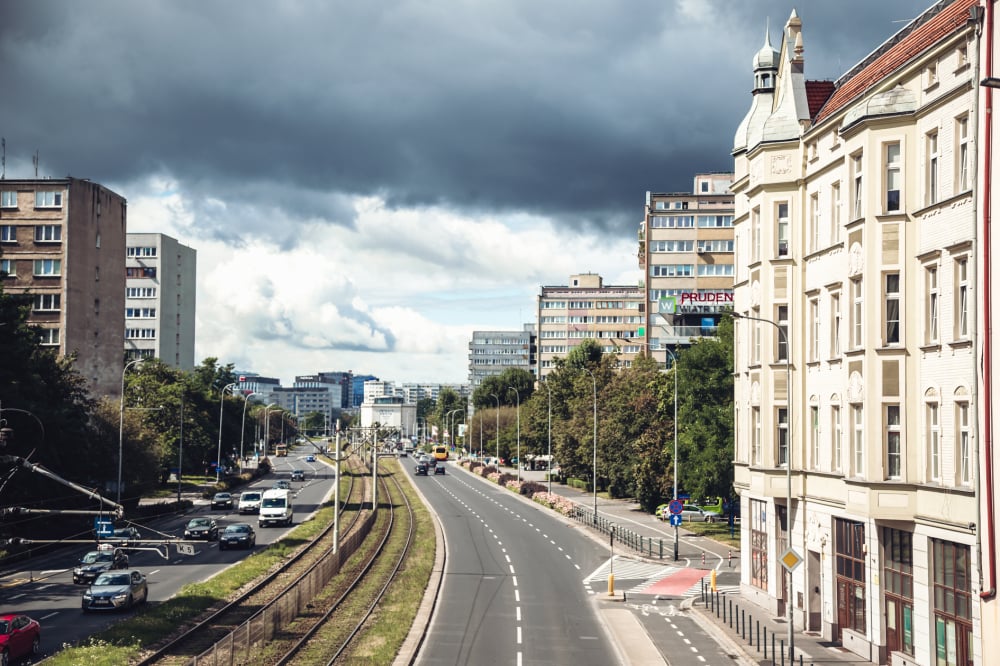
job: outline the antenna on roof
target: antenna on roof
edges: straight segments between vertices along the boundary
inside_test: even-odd
[[[35,176],[36,180],[38,178],[38,174],[39,158],[38,149],[36,149],[36,153],[33,155],[32,160],[34,166]]]
[[[0,180],[5,179],[6,146],[5,137],[0,137],[0,150],[2,150],[2,156],[0,156]]]

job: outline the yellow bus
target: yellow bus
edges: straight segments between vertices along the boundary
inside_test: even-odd
[[[447,446],[441,445],[436,445],[433,450],[433,455],[436,460],[441,461],[448,461],[448,450]]]
[[[275,453],[276,457],[286,457],[288,454],[288,449],[287,444],[281,443],[275,445]]]

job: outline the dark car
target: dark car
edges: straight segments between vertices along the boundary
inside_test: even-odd
[[[415,474],[420,475],[428,475],[428,464],[423,461],[419,461],[415,467]]]
[[[291,488],[290,483],[288,480],[280,479],[275,481],[272,487],[273,489],[277,489],[290,490]]]
[[[106,572],[99,575],[82,596],[81,605],[84,612],[94,610],[113,610],[126,609],[140,603],[146,603],[148,596],[148,587],[145,577],[137,570],[125,570],[123,571]]]
[[[292,470],[290,478],[291,478],[291,481],[305,481],[305,474],[303,470]]]
[[[132,526],[121,527],[114,529],[112,535],[103,539],[103,541],[125,549],[127,553],[132,551],[131,547],[138,543],[141,539],[141,535],[138,529]]]
[[[233,496],[227,492],[219,492],[214,495],[211,504],[211,509],[232,509],[234,501]]]
[[[124,569],[128,568],[128,557],[122,548],[114,547],[103,543],[97,550],[87,552],[81,559],[78,566],[74,568],[72,576],[74,584],[89,583],[100,574],[109,570]]]
[[[35,620],[25,615],[13,614],[2,614],[0,618],[0,664],[12,663],[28,655],[37,655],[40,650],[40,624]]]
[[[216,521],[208,518],[193,518],[186,525],[184,531],[184,539],[200,539],[213,541],[218,539],[219,531]]]
[[[219,538],[219,546],[220,550],[225,550],[229,548],[241,548],[252,549],[255,545],[256,537],[255,532],[251,525],[247,523],[235,523],[227,526]]]

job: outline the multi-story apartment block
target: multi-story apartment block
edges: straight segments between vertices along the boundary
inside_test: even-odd
[[[635,341],[645,322],[644,292],[641,286],[604,286],[602,276],[594,274],[570,275],[570,284],[563,286],[542,286],[537,302],[538,360],[536,377],[543,378],[554,368],[555,359],[564,358],[571,349],[585,339],[595,339],[606,353],[617,353],[625,367],[644,350]]]
[[[473,331],[472,338],[469,344],[469,382],[473,389],[481,384],[486,377],[498,375],[511,368],[520,368],[533,373],[535,370],[536,338],[533,324],[525,324],[522,331]]]
[[[644,217],[639,230],[639,263],[644,272],[645,299],[647,304],[645,326],[638,339],[630,342],[625,348],[632,353],[646,349],[664,365],[670,360],[668,352],[687,345],[695,338],[714,335],[721,311],[731,309],[734,277],[734,237],[733,222],[734,198],[729,188],[732,182],[732,173],[709,173],[695,175],[693,193],[646,193]]]
[[[128,233],[125,260],[126,283],[125,322],[125,354],[127,359],[155,357],[167,364],[182,370],[191,370],[194,366],[195,321],[196,303],[196,250],[179,243],[176,239],[157,233]]]
[[[804,76],[804,30],[794,10],[785,25],[779,50],[767,41],[753,59],[754,86],[751,107],[736,132],[733,151],[736,237],[735,485],[742,498],[742,592],[779,615],[790,616],[794,629],[817,631],[872,662],[900,664],[984,664],[979,598],[985,573],[979,539],[988,529],[979,509],[975,301],[976,255],[975,135],[979,76],[976,0],[939,1],[835,82],[807,81]]]
[[[60,179],[0,180],[0,273],[6,294],[32,294],[33,300],[29,323],[37,327],[42,343],[64,356],[75,355],[74,368],[88,381],[90,391],[96,395],[118,395],[123,364],[123,336],[126,226],[126,199],[95,182],[73,178]]]

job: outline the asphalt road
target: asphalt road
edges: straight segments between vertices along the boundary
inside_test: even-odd
[[[582,584],[583,575],[599,566],[607,554],[570,522],[542,509],[523,503],[505,489],[470,478],[448,464],[448,474],[415,478],[430,505],[440,518],[447,543],[448,555],[436,611],[417,659],[418,664],[555,664],[580,665],[620,663],[620,659],[610,644],[595,608],[595,601]],[[406,471],[413,474],[413,464],[402,461]]]
[[[75,644],[133,612],[101,613],[82,613],[80,607],[81,597],[87,586],[72,583],[72,569],[75,563],[91,546],[80,544],[61,553],[41,557],[24,564],[23,568],[0,578],[0,597],[5,612],[25,613],[42,623],[42,649],[45,656],[51,655],[65,644]],[[194,556],[181,555],[172,547],[166,560],[158,552],[142,551],[129,553],[129,566],[139,570],[147,577],[150,606],[171,598],[185,584],[206,580],[249,554],[246,550],[219,550],[217,542],[196,543]],[[293,482],[295,524],[304,520],[319,508],[333,488],[333,469],[322,463],[305,463],[304,456],[275,459],[275,471],[251,487],[262,489],[269,488],[275,479],[289,479],[292,468],[306,471],[306,482]],[[257,550],[280,538],[292,528],[280,527],[258,528],[255,515],[239,515],[235,510],[210,510],[206,499],[185,515],[158,521],[153,527],[139,527],[144,539],[160,539],[164,534],[183,538],[183,527],[192,516],[210,516],[217,521],[221,532],[229,523],[248,522],[257,530]]]

